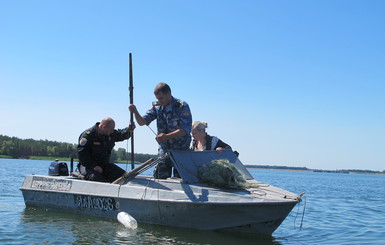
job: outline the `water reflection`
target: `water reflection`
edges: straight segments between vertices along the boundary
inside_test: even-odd
[[[281,244],[271,236],[262,236],[228,232],[208,231],[203,231],[154,225],[139,223],[137,230],[129,230],[122,225],[116,220],[114,220],[49,210],[30,208],[25,208],[21,215],[21,227],[24,231],[24,235],[17,238],[22,242],[26,243],[71,244],[171,244],[180,244],[178,245],[197,244],[229,245],[238,244],[272,244],[276,245]]]

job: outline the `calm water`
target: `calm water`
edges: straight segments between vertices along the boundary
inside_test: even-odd
[[[0,244],[216,244],[220,245],[233,244],[241,245],[246,244],[385,244],[385,175],[360,175],[260,170],[249,170],[257,180],[275,185],[296,193],[306,192],[306,200],[296,207],[271,237],[207,231],[199,231],[143,224],[139,223],[137,230],[127,230],[118,221],[37,209],[25,208],[22,194],[19,189],[26,174],[47,174],[50,161],[0,159],[0,186],[1,190],[0,199]],[[304,208],[305,212],[302,229],[299,229]]]

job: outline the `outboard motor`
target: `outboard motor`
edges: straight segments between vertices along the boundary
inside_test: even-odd
[[[67,163],[63,162],[59,162],[59,160],[55,160],[54,162],[51,162],[48,173],[48,175],[53,176],[69,176],[68,168]]]

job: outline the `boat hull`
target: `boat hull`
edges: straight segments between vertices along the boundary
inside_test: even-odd
[[[158,180],[148,177],[137,178],[123,185],[85,181],[67,177],[41,176],[27,175],[21,188],[26,206],[65,211],[75,213],[116,219],[118,213],[122,211],[127,212],[139,222],[205,230],[225,230],[265,234],[272,234],[286,217],[299,200],[297,195],[272,186],[265,186],[252,191],[232,191],[200,185],[186,184],[177,179],[165,180]]]

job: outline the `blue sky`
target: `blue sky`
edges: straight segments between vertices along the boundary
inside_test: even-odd
[[[240,152],[240,159],[246,164],[260,164],[294,166],[322,169],[360,169],[385,170],[385,1],[332,1],[127,1],[38,1],[0,0],[0,72],[1,94],[0,98],[1,124],[0,134],[22,138],[44,139],[75,143],[81,132],[106,116],[112,116],[120,129],[129,123],[128,102],[128,54],[133,53],[134,85],[134,101],[142,115],[154,102],[153,89],[158,82],[166,82],[171,86],[173,95],[189,103],[194,119],[208,122],[208,133],[217,136]],[[135,134],[135,148],[138,153],[157,153],[157,145],[151,130],[146,127],[138,127]],[[127,148],[127,141],[116,146]],[[150,127],[155,130],[157,126],[153,122]]]

